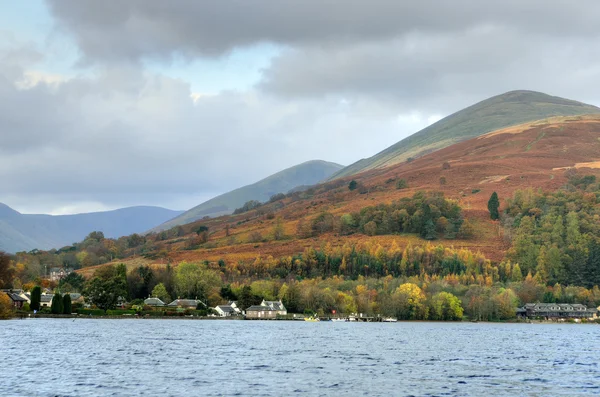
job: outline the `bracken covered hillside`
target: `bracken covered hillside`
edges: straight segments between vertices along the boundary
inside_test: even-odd
[[[457,112],[406,138],[370,158],[360,160],[336,173],[332,178],[342,177],[352,175],[372,169],[382,168],[444,148],[461,141],[496,130],[530,121],[538,120],[553,116],[562,116],[592,114],[600,113],[600,108],[579,102],[532,91],[519,90],[510,92],[487,99]]]
[[[464,217],[473,227],[473,234],[466,239],[459,235],[447,240],[443,232],[438,234],[439,241],[443,245],[480,251],[488,258],[498,261],[502,260],[510,246],[499,223],[490,220],[486,204],[492,192],[498,192],[502,211],[506,201],[516,190],[531,188],[553,191],[566,185],[568,170],[576,169],[581,174],[600,175],[600,115],[551,118],[496,131],[452,146],[412,161],[319,185],[306,191],[293,193],[281,200],[238,215],[226,216],[185,225],[175,238],[167,232],[147,237],[146,258],[139,258],[145,263],[177,263],[181,261],[221,261],[228,262],[251,261],[258,257],[279,257],[301,253],[308,247],[341,246],[348,244],[378,244],[386,247],[425,244],[426,240],[414,233],[401,233],[371,236],[361,230],[344,235],[337,223],[346,214],[357,213],[367,207],[391,203],[403,198],[412,197],[419,191],[440,192],[460,206]],[[324,214],[331,214],[334,226],[316,234],[302,232],[302,224],[312,224]],[[348,188],[352,179],[357,183],[354,191]]]

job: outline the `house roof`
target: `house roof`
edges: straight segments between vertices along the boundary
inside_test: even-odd
[[[554,303],[529,303],[524,306],[524,310],[530,310],[535,312],[539,311],[550,312],[565,312],[573,311],[577,312],[584,311],[588,310],[586,306],[581,304]]]
[[[260,304],[263,306],[268,306],[274,309],[279,311],[282,310],[287,310],[281,301],[266,301],[262,300],[264,301]]]
[[[227,313],[235,312],[234,308],[230,305],[218,305],[217,307],[224,312]]]
[[[165,306],[165,303],[160,299],[155,297],[151,297],[144,300],[144,304],[151,306]]]
[[[175,300],[166,306],[174,307],[183,306],[196,306],[199,304],[206,306],[204,303],[199,300],[189,299],[177,299]]]
[[[15,302],[26,302],[27,300],[19,295],[15,293],[7,293],[7,294],[12,301]]]
[[[52,294],[42,294],[40,300],[40,302],[51,302],[52,299],[54,295]]]
[[[278,309],[271,308],[273,307],[258,305],[253,305],[246,309],[246,312],[251,311],[275,311]]]

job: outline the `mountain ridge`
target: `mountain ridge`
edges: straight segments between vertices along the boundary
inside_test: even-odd
[[[382,168],[444,148],[465,140],[504,128],[554,116],[574,116],[586,114],[600,114],[600,108],[585,103],[546,94],[540,92],[525,90],[515,90],[488,98],[463,109],[459,110],[427,127],[405,138],[383,150],[373,156],[359,160],[331,176],[329,180],[356,174],[371,169]]]
[[[266,201],[273,195],[279,193],[286,193],[298,186],[311,185],[327,179],[331,175],[344,167],[340,165],[322,160],[311,160],[306,162],[287,168],[251,184],[238,188],[210,199],[194,207],[180,215],[151,229],[151,231],[162,231],[176,226],[193,222],[206,216],[217,216],[229,214],[250,200],[256,200],[262,202]]]
[[[32,249],[47,249],[58,248],[81,240],[92,231],[101,231],[108,237],[116,238],[134,233],[142,233],[157,222],[166,220],[183,212],[152,206],[134,206],[108,211],[63,215],[33,214],[23,214],[0,202],[0,250],[11,252],[28,251]]]

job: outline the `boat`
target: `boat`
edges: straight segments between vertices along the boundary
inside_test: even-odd
[[[346,322],[349,321],[345,318],[332,318],[331,321],[334,322]]]
[[[305,316],[304,321],[311,322],[318,322],[321,320],[317,317],[311,316],[310,317],[306,317]]]
[[[398,320],[396,318],[390,317],[386,317],[382,319],[382,322],[397,322]]]

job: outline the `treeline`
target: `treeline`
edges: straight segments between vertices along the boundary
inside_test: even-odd
[[[537,275],[542,281],[552,285],[556,283],[581,285],[589,287],[600,284],[600,187],[594,176],[580,176],[576,174],[570,179],[571,184],[564,189],[553,193],[545,193],[531,189],[515,192],[512,198],[508,200],[502,218],[506,237],[511,241],[512,245],[507,255],[513,262],[518,262],[524,273],[530,272]]]
[[[123,265],[102,267],[85,285],[84,292],[89,302],[105,310],[112,308],[118,303],[119,297],[125,297],[129,300],[142,299],[146,292],[167,302],[177,297],[182,298],[198,299],[209,307],[236,299],[240,307],[245,308],[262,300],[274,300],[281,299],[290,313],[348,314],[353,313],[388,316],[409,320],[459,320],[465,315],[472,319],[487,320],[505,320],[514,318],[516,307],[529,302],[554,302],[581,303],[593,308],[600,304],[600,289],[557,285],[547,286],[529,273],[525,278],[506,262],[501,277],[494,281],[494,277],[481,274],[474,276],[465,270],[461,275],[450,273],[444,276],[423,273],[408,277],[370,277],[358,276],[355,280],[340,276],[297,279],[293,278],[232,281],[228,279],[224,263],[183,263],[174,268],[153,269],[139,266],[128,273]]]
[[[465,238],[473,237],[473,226],[463,219],[461,207],[454,201],[445,199],[443,193],[419,191],[410,198],[403,198],[391,204],[384,204],[366,207],[357,212],[345,214],[338,218],[328,212],[323,212],[309,222],[301,219],[297,227],[297,233],[300,238],[314,237],[324,233],[335,231],[343,235],[347,235],[355,233],[363,233],[371,236],[402,233],[418,233],[423,239],[432,240],[442,237],[452,240],[458,236]]]

